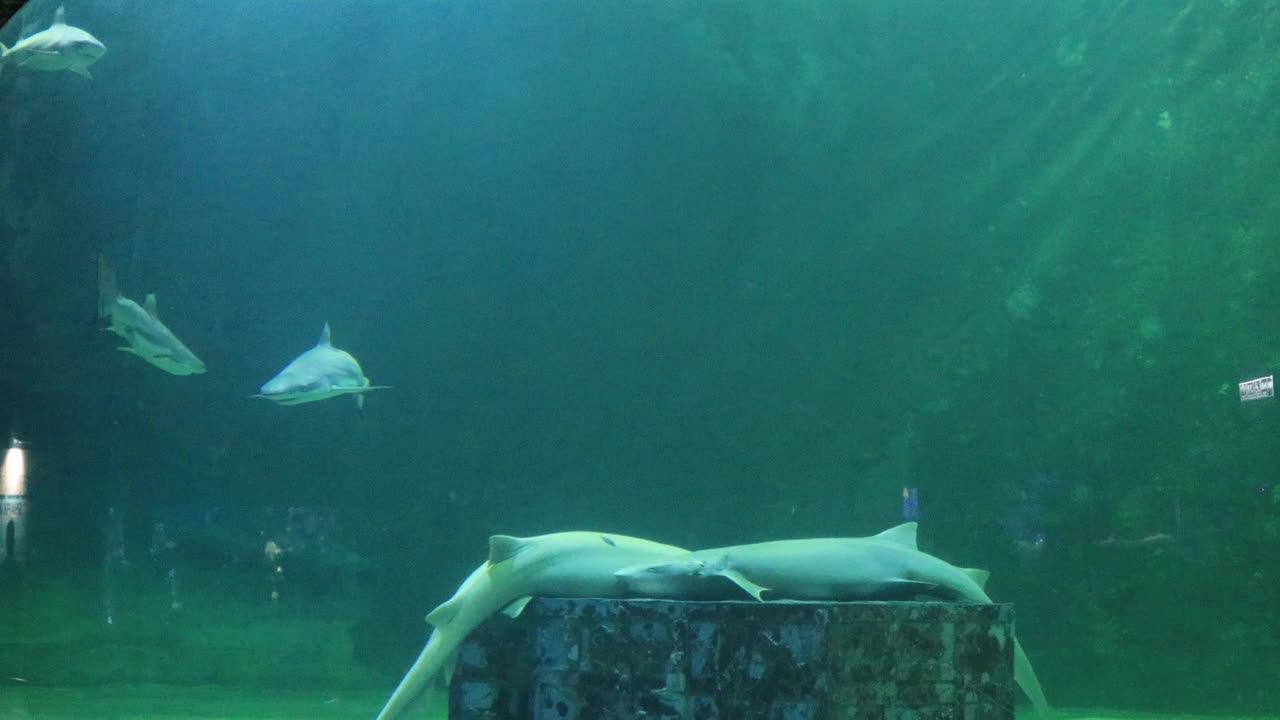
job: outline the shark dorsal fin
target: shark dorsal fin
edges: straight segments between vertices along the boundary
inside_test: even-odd
[[[984,589],[990,575],[989,571],[971,568],[957,568],[963,573],[971,579],[980,589]]]
[[[512,558],[524,550],[527,545],[526,541],[522,539],[504,535],[495,535],[490,537],[489,544],[489,554],[488,561],[491,566]]]
[[[55,13],[55,16],[52,25],[65,25],[65,8],[60,4]]]
[[[911,550],[917,550],[917,522],[907,522],[886,530],[874,536],[873,539],[901,546]]]
[[[331,335],[329,325],[325,321],[320,338],[317,344],[317,347],[324,347],[328,346],[331,347]]]
[[[146,312],[152,317],[159,320],[156,297],[154,293],[149,293],[145,296],[143,307]]]
[[[436,627],[441,627],[449,624],[458,613],[459,609],[456,601],[452,599],[437,607],[428,613],[425,619],[429,623]]]

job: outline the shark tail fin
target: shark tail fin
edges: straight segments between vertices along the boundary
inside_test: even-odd
[[[904,547],[911,550],[917,550],[917,534],[918,524],[914,522],[907,522],[886,530],[874,536],[873,539]]]
[[[1041,720],[1047,720],[1050,714],[1050,708],[1034,670],[1020,643],[1014,637],[1014,677],[1016,682],[1031,702],[1037,714]]]
[[[527,543],[524,539],[503,535],[490,536],[488,561],[491,566],[512,558],[519,554],[527,547]]]
[[[98,318],[109,317],[111,308],[120,295],[115,274],[103,255],[99,253],[98,260]]]

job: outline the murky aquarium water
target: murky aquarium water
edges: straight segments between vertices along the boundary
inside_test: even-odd
[[[435,718],[1011,720],[1057,718],[1274,717],[1280,712],[1280,417],[1273,381],[1280,364],[1280,6],[1273,2],[972,2],[580,0],[2,0],[0,115],[0,718]],[[884,612],[877,641],[837,619]],[[867,662],[876,698],[848,689],[854,662]],[[541,649],[502,665],[520,637]],[[994,663],[967,685],[965,662]]]

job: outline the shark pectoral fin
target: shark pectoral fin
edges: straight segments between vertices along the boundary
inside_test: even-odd
[[[355,394],[354,399],[358,410],[363,410],[364,406],[364,394]]]
[[[372,386],[346,387],[330,386],[323,389],[323,392],[330,393],[335,395],[346,394],[361,394],[371,390],[382,389],[386,389],[386,386]]]
[[[918,550],[917,541],[917,522],[907,522],[884,531],[872,537],[872,539],[900,546],[912,550]]]
[[[971,568],[957,568],[963,573],[969,577],[980,589],[984,589],[990,575],[989,571]]]
[[[490,537],[488,562],[491,566],[512,558],[521,552],[526,547],[526,541],[522,539],[504,535],[495,535]]]
[[[531,600],[533,596],[526,596],[515,600],[504,608],[501,612],[509,617],[514,619],[520,615]]]
[[[425,619],[429,623],[436,627],[440,627],[449,624],[459,612],[458,604],[453,598],[437,607],[428,613]]]
[[[81,67],[71,67],[70,70],[74,73],[82,76],[92,81],[93,77],[87,68]]]
[[[720,575],[732,581],[742,589],[759,601],[763,601],[763,593],[770,589],[759,585],[746,578],[740,571],[732,569],[721,570]]]

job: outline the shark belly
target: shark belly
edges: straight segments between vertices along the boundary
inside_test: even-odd
[[[22,52],[11,61],[15,65],[24,69],[49,72],[65,70],[79,67],[82,63],[71,57],[65,57],[57,54],[30,52]]]

